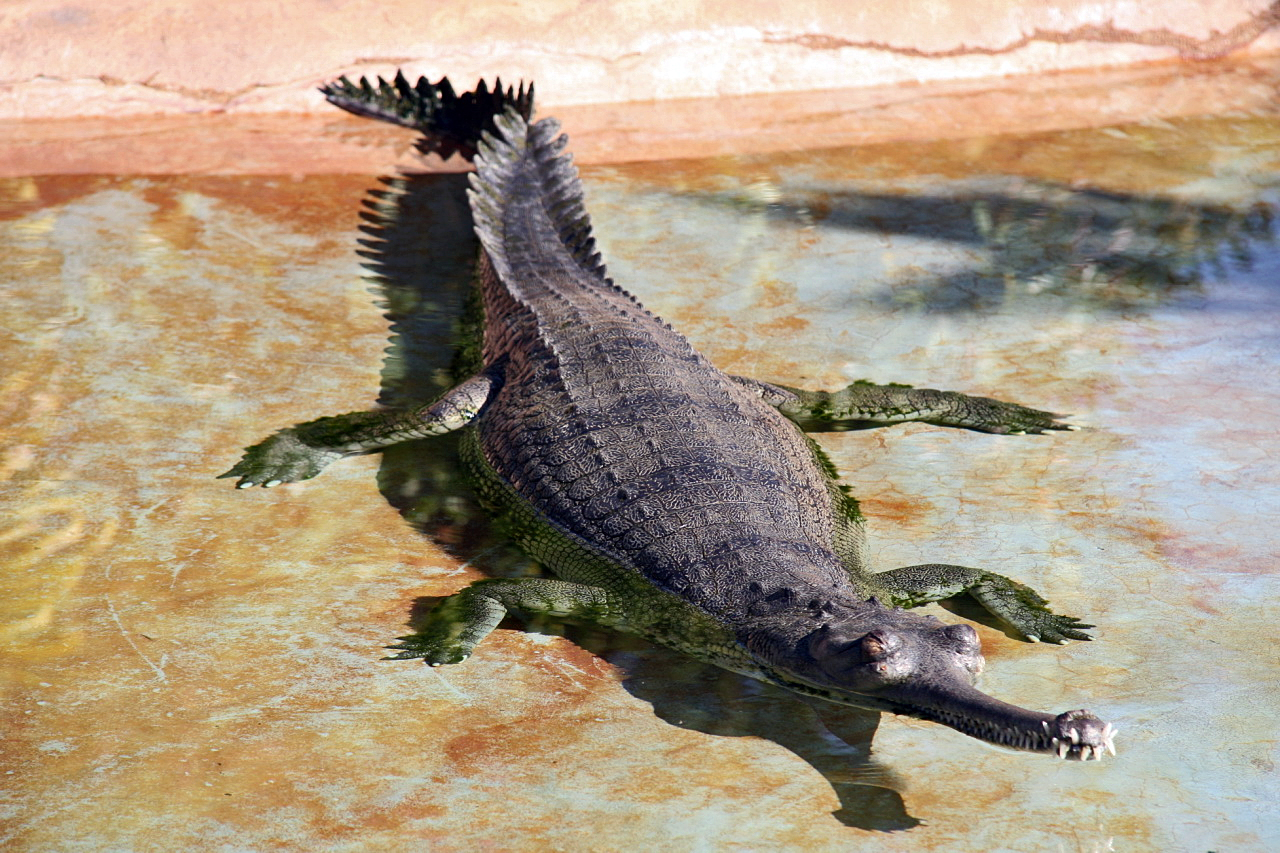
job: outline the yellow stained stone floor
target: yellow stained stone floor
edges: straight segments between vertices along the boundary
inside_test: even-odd
[[[483,576],[530,571],[478,518],[456,473],[449,439],[344,462],[309,483],[240,493],[216,477],[265,432],[316,416],[428,395],[440,385],[469,252],[459,175],[418,176],[396,184],[402,218],[377,225],[364,205],[379,176],[29,176],[0,183],[0,690],[0,845],[13,850],[1264,850],[1279,846],[1274,619],[1280,404],[1280,253],[1276,246],[1280,120],[1272,110],[1216,114],[1209,103],[1201,116],[1060,132],[1020,133],[587,168],[588,204],[612,275],[728,371],[821,388],[863,378],[969,391],[1073,414],[1082,431],[1037,437],[994,437],[917,425],[822,438],[868,515],[879,568],[937,560],[987,566],[1032,584],[1063,610],[1098,624],[1095,643],[1031,646],[979,624],[989,665],[981,686],[1000,698],[1051,711],[1087,706],[1121,727],[1118,757],[1087,765],[995,750],[932,724],[813,704],[634,640],[554,626],[529,634],[510,621],[461,666],[437,670],[378,658],[429,602]],[[398,329],[385,362],[389,331],[360,264],[373,264]]]

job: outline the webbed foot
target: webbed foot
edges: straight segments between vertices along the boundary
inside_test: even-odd
[[[1055,614],[1048,608],[1048,601],[1026,585],[999,575],[988,573],[968,590],[973,598],[1030,642],[1046,642],[1063,644],[1070,640],[1087,641],[1093,639],[1084,630],[1095,626],[1070,616]]]
[[[400,642],[386,647],[398,652],[384,659],[397,660],[421,658],[431,666],[436,666],[460,663],[469,657],[477,644],[487,636],[506,614],[506,608],[501,602],[477,592],[486,583],[480,582],[442,600],[429,614],[423,626],[414,634],[397,638]]]
[[[241,489],[255,486],[272,487],[282,483],[302,481],[317,476],[327,465],[343,456],[341,452],[310,446],[303,442],[294,428],[288,428],[280,431],[261,442],[246,449],[244,456],[236,465],[218,478],[238,478],[236,486]]]
[[[957,426],[994,434],[1042,434],[1048,431],[1070,431],[1078,428],[1061,421],[1066,416],[989,398],[961,395],[957,394],[950,400],[951,408],[946,415],[930,422],[945,426]]]
[[[396,638],[399,641],[384,648],[397,651],[385,657],[384,660],[404,660],[421,658],[431,666],[449,665],[463,662],[470,656],[472,647],[468,648],[457,642],[455,638],[440,636],[434,633],[428,634],[419,633]]]

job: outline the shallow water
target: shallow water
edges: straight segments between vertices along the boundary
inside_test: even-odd
[[[809,387],[837,387],[857,378],[966,391],[1073,414],[1076,433],[997,437],[916,425],[819,437],[867,512],[877,568],[936,561],[986,566],[1032,585],[1062,610],[1098,624],[1094,643],[1027,645],[981,623],[988,693],[1041,710],[1087,707],[1121,726],[1117,757],[1086,765],[996,750],[933,724],[814,704],[633,640],[556,626],[528,634],[512,621],[464,665],[440,671],[377,658],[425,605],[476,578],[531,570],[496,540],[459,485],[448,439],[341,464],[314,482],[243,494],[213,479],[265,432],[316,416],[429,395],[444,383],[471,250],[456,175],[418,177],[392,187],[387,203],[409,210],[390,223],[365,204],[376,179],[45,177],[0,184],[2,317],[3,572],[6,843],[27,849],[477,849],[1260,850],[1280,846],[1275,713],[1280,656],[1271,636],[1280,450],[1280,256],[1273,223],[1280,197],[1280,120],[1230,115],[1091,130],[586,169],[588,206],[612,275],[728,371]],[[398,332],[384,364],[388,325],[359,278],[374,268]]]

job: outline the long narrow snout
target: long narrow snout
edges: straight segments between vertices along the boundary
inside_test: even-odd
[[[942,688],[921,689],[903,686],[887,691],[883,699],[895,712],[941,723],[973,737],[1004,747],[1056,755],[1063,759],[1100,760],[1105,751],[1115,755],[1114,738],[1118,729],[1086,710],[1074,710],[1055,715],[1033,711],[995,699],[967,684],[955,683]]]

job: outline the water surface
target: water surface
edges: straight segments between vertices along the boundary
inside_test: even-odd
[[[637,641],[552,626],[527,634],[511,621],[462,666],[440,670],[377,660],[429,601],[486,575],[530,572],[476,516],[455,474],[448,440],[346,462],[310,483],[242,494],[213,479],[266,431],[324,414],[428,396],[449,380],[449,339],[462,307],[469,243],[456,175],[379,184],[375,176],[248,178],[41,177],[4,182],[0,278],[2,555],[7,843],[26,849],[476,849],[1257,850],[1280,846],[1275,713],[1280,655],[1270,637],[1277,582],[1280,254],[1275,241],[1280,125],[1273,116],[1220,116],[1071,132],[587,169],[588,204],[612,275],[728,371],[817,388],[864,378],[996,396],[1073,415],[1080,432],[1003,438],[915,425],[822,438],[866,511],[877,568],[941,560],[989,567],[1033,585],[1062,610],[1098,624],[1094,643],[1034,646],[979,624],[988,664],[981,687],[1006,700],[1055,712],[1085,706],[1120,725],[1119,757],[1085,765],[996,750],[936,725],[813,704]]]

